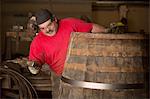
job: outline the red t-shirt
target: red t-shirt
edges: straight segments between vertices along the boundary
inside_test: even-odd
[[[66,18],[59,21],[59,27],[57,33],[53,36],[48,36],[44,34],[41,32],[35,37],[30,46],[29,60],[31,60],[39,62],[41,64],[47,63],[51,69],[52,70],[58,75],[60,75],[62,74],[65,61],[66,57],[67,50],[70,39],[70,36],[71,32],[90,32],[92,28],[92,23],[87,23],[79,19],[73,18]]]

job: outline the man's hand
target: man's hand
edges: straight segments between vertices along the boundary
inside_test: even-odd
[[[41,68],[41,67],[37,62],[33,61],[27,61],[29,71],[33,74],[38,74],[40,72]]]
[[[93,23],[93,27],[91,31],[93,33],[106,33],[107,32],[105,27],[102,26],[97,24]]]

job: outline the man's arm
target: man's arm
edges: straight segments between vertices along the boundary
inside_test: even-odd
[[[40,69],[41,69],[43,64],[44,64],[44,56],[42,48],[40,43],[38,43],[40,42],[36,40],[38,39],[34,39],[31,44],[30,46],[30,50],[28,60],[29,58],[28,63],[27,61],[29,71],[33,74],[35,74],[39,73]]]
[[[108,30],[104,27],[100,25],[93,23],[93,27],[91,31],[92,33],[96,33],[94,32],[99,33],[99,32],[102,33],[106,33],[107,31]]]

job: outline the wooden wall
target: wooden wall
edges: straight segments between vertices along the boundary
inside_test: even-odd
[[[76,2],[75,1],[73,2],[53,2],[52,7],[53,12],[59,17],[61,18],[68,17],[76,17],[80,18],[81,15],[85,15],[91,17],[92,11],[92,9],[91,2],[84,2],[82,1],[78,2],[80,1]]]
[[[56,14],[59,18],[72,16],[73,17],[80,17],[82,15],[86,15],[91,16],[91,3],[82,2],[78,1],[71,2],[67,1],[69,2],[59,2],[62,0],[58,1],[59,0],[53,1],[46,0],[40,1],[38,0],[38,2],[34,1],[36,2],[31,1],[33,2],[5,2],[5,4],[3,4],[4,10],[4,20],[8,20],[4,23],[4,28],[5,26],[7,30],[11,28],[12,25],[18,24],[22,25],[26,25],[27,18],[28,12],[34,12],[42,8],[46,8],[49,9]]]

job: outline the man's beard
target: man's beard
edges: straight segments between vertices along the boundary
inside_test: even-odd
[[[45,33],[50,36],[53,36],[57,33],[53,30],[50,30]]]
[[[50,30],[45,33],[49,34],[53,34],[55,32],[52,30]]]

